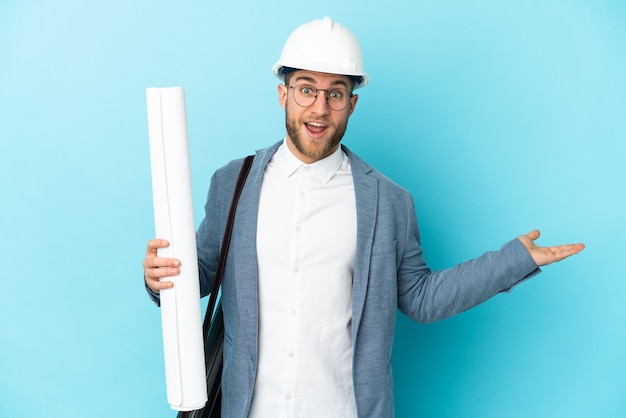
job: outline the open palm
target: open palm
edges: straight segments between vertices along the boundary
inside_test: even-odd
[[[534,230],[526,234],[522,235],[518,237],[530,254],[538,266],[543,266],[560,261],[570,256],[578,253],[584,249],[585,245],[581,243],[546,247],[539,247],[534,241],[540,237],[540,230]]]

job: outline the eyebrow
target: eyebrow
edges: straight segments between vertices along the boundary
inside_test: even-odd
[[[308,76],[296,76],[295,80],[296,82],[301,81],[305,81],[315,85],[316,81],[316,80]],[[346,89],[350,89],[347,83],[343,80],[336,80],[331,83],[331,86],[335,86],[340,85],[346,88]]]

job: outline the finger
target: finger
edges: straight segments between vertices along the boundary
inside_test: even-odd
[[[554,255],[558,262],[559,261],[572,255],[577,254],[585,248],[584,244],[581,243],[577,244],[568,244],[559,246],[551,247],[550,249]]]
[[[166,267],[178,268],[181,264],[180,260],[175,258],[168,258],[153,256],[147,256],[144,260],[143,265],[146,270],[148,269]]]
[[[179,269],[175,268],[166,268],[162,267],[160,268],[153,268],[145,270],[144,279],[149,288],[156,292],[173,287],[173,282],[168,280],[162,280],[162,279],[170,276],[174,276],[179,274]]]
[[[169,246],[169,242],[166,240],[156,238],[158,239],[153,239],[148,242],[147,250],[146,252],[146,256],[156,256],[158,248],[165,248]]]
[[[160,279],[166,277],[179,275],[180,271],[178,268],[162,267],[157,268],[149,268],[145,270],[145,274],[146,278],[155,279]]]
[[[531,254],[538,266],[544,266],[556,262],[558,262],[566,258],[576,254],[583,250],[585,248],[584,244],[568,244],[566,245],[548,247],[538,247],[531,251]]]
[[[171,281],[148,280],[147,281],[146,279],[146,284],[147,284],[149,288],[156,292],[159,292],[160,290],[172,288],[175,284]]]

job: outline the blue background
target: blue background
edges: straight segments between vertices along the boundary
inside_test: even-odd
[[[563,263],[547,267],[540,276],[457,317],[424,326],[399,315],[394,352],[396,411],[398,417],[626,417],[625,183],[626,175],[626,7],[623,1],[532,0],[528,1],[320,0],[314,4],[273,1],[33,1],[3,0],[0,4],[0,287],[0,417],[173,417],[166,401],[159,312],[144,294],[141,265],[147,240],[154,236],[145,99],[145,87],[182,86],[186,87],[196,223],[200,218],[211,172],[228,161],[274,142],[284,136],[283,112],[277,102],[276,81],[270,71],[288,34],[301,23],[328,15],[348,26],[360,38],[372,82],[363,90],[344,143],[415,195],[426,258],[433,268],[444,268],[482,253],[536,227],[543,231],[542,244],[585,241],[586,252]]]

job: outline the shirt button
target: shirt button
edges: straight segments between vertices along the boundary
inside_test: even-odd
[[[306,196],[305,195],[305,192],[301,190],[299,192],[299,196],[302,197]]]
[[[290,352],[289,351],[288,356],[291,358],[295,357],[295,353],[294,352]]]
[[[302,231],[302,226],[300,225],[299,224],[296,228],[297,231],[300,232]]]
[[[286,394],[286,399],[288,399],[288,400],[292,398],[292,397],[291,393],[287,393],[289,394]]]
[[[296,316],[296,310],[292,310],[290,313],[291,316]]]
[[[294,270],[295,272],[299,272],[300,271],[300,267],[295,267]]]

